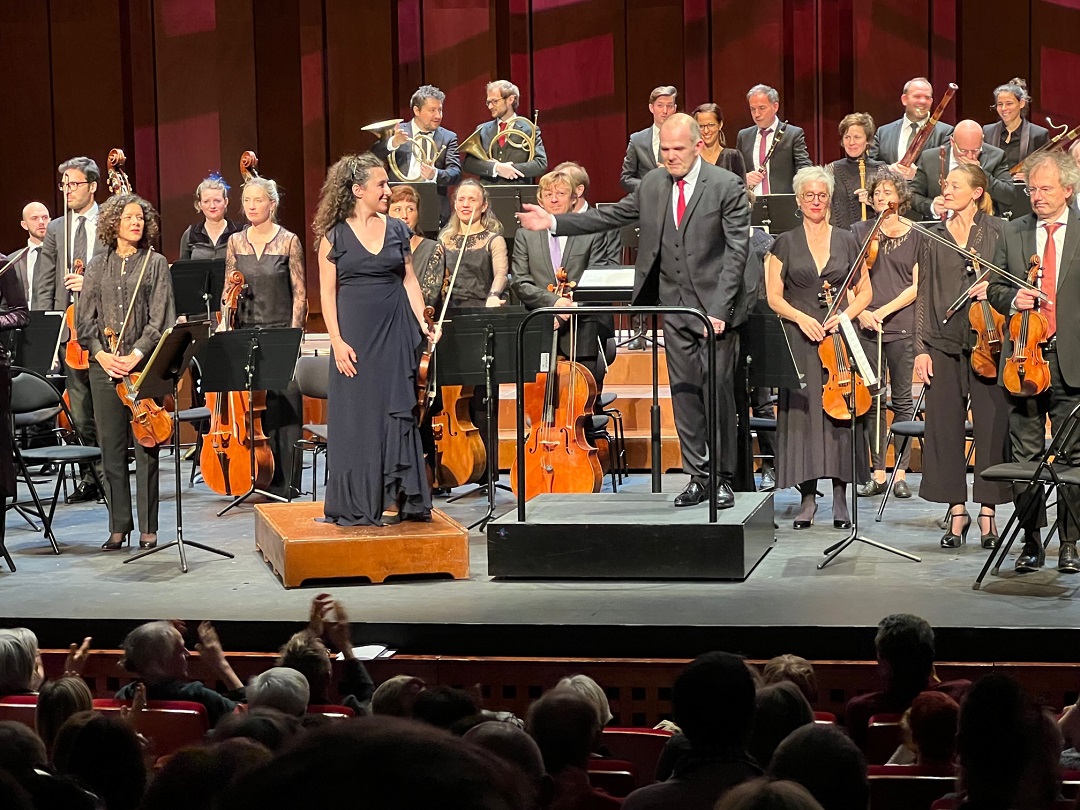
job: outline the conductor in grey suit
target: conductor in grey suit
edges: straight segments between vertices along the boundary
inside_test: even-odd
[[[445,225],[449,218],[450,208],[447,189],[459,182],[462,172],[456,133],[441,126],[445,93],[431,84],[417,88],[410,101],[413,119],[400,125],[388,139],[379,141],[371,147],[372,153],[388,163],[388,172],[393,180],[424,183],[434,182],[440,199],[440,226]],[[434,161],[429,163],[418,159],[418,154],[408,139],[420,133],[432,135],[436,152]],[[388,159],[392,149],[394,153],[394,163],[390,164]]]
[[[914,179],[916,167],[901,167],[895,166],[906,153],[912,138],[928,124],[934,102],[932,85],[924,77],[917,77],[906,82],[900,99],[905,111],[903,118],[887,123],[879,128],[869,154],[871,158],[890,164],[909,181]],[[946,142],[953,129],[951,125],[938,121],[923,147],[924,151],[940,146]]]
[[[775,88],[759,84],[752,88],[746,95],[754,125],[740,131],[737,138],[737,147],[742,154],[748,171],[746,178],[747,187],[759,195],[793,192],[793,179],[797,171],[812,164],[806,145],[804,129],[790,124],[781,124],[778,119],[779,95]]]
[[[530,184],[546,172],[548,163],[540,132],[533,122],[517,114],[520,98],[520,89],[508,80],[497,80],[487,84],[486,105],[492,117],[491,121],[484,123],[479,129],[480,145],[490,159],[480,159],[472,155],[466,155],[464,165],[465,171],[475,175],[485,184]],[[531,155],[524,143],[524,139],[534,139],[534,147]],[[516,130],[523,135],[507,134],[507,130]]]
[[[536,205],[526,205],[519,218],[523,228],[563,235],[596,233],[639,221],[640,234],[633,302],[640,305],[690,306],[705,314],[716,337],[716,390],[706,390],[707,346],[705,331],[699,319],[674,315],[665,316],[664,332],[674,414],[682,452],[683,467],[691,481],[675,499],[676,507],[691,506],[706,500],[708,483],[707,398],[717,396],[717,506],[724,509],[735,505],[731,484],[736,466],[736,417],[733,376],[739,346],[738,327],[746,317],[744,269],[749,247],[750,212],[742,179],[701,159],[703,145],[698,124],[687,114],[675,113],[662,125],[660,148],[664,166],[648,173],[635,193],[610,207],[554,217]]]
[[[664,122],[677,111],[677,89],[673,86],[660,86],[653,89],[650,94],[648,107],[653,119],[653,125],[631,134],[621,172],[620,182],[623,188],[629,193],[636,191],[642,179],[647,173],[660,165],[659,157],[660,129]]]

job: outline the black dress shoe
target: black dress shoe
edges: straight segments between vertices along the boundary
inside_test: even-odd
[[[625,346],[627,350],[636,351],[644,350],[645,346],[643,340],[638,336],[630,341]]]
[[[840,520],[834,519],[833,523],[834,529],[843,530],[848,530],[851,528],[852,524],[850,520]]]
[[[761,484],[759,490],[765,492],[774,491],[776,487],[775,470],[771,467],[763,467],[761,471]]]
[[[1072,574],[1080,573],[1080,553],[1078,553],[1076,541],[1072,542],[1061,542],[1058,561],[1058,572]]]
[[[696,481],[691,480],[680,494],[675,497],[674,502],[674,507],[684,507],[697,505],[705,501],[707,496],[706,488]]]
[[[729,483],[720,481],[717,485],[716,501],[718,509],[726,509],[735,506],[735,498],[734,493]]]
[[[95,501],[102,496],[99,487],[95,484],[87,482],[82,482],[74,489],[67,499],[68,503],[81,503]]]
[[[873,479],[858,486],[857,493],[859,497],[873,497],[883,492],[885,488],[884,484],[880,483]]]
[[[908,499],[912,497],[912,493],[909,486],[905,480],[897,480],[894,485],[892,494],[897,498],[904,499]]]
[[[1029,536],[1026,540],[1019,556],[1015,564],[1015,573],[1028,573],[1036,571],[1045,563],[1045,551],[1040,541]]]

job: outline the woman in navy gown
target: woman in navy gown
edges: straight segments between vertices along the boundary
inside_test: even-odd
[[[342,525],[388,525],[404,519],[430,520],[431,497],[416,416],[416,383],[419,355],[427,338],[439,339],[438,329],[429,333],[423,319],[424,299],[410,259],[410,231],[403,222],[387,217],[390,193],[386,172],[380,159],[368,153],[343,157],[329,169],[313,226],[318,245],[322,311],[331,340],[332,358],[328,391],[328,478],[324,510],[325,520]]]

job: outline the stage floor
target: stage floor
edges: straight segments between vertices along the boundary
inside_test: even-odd
[[[844,536],[833,528],[828,499],[820,505],[815,528],[797,533],[790,528],[799,498],[793,489],[775,494],[778,541],[745,582],[685,581],[499,581],[487,576],[485,537],[473,530],[470,543],[471,580],[419,579],[381,584],[336,579],[286,591],[255,549],[253,508],[244,505],[217,519],[215,512],[228,502],[199,485],[184,491],[185,537],[235,553],[232,561],[189,547],[189,573],[181,573],[175,548],[125,566],[121,561],[135,551],[105,552],[98,550],[107,535],[107,514],[101,505],[59,506],[55,526],[64,553],[56,557],[40,533],[32,533],[16,513],[8,511],[7,543],[19,570],[13,574],[0,564],[0,625],[24,622],[38,630],[43,646],[62,646],[87,632],[95,636],[95,646],[115,647],[135,621],[156,618],[211,619],[220,624],[228,648],[271,651],[305,622],[311,596],[327,590],[343,601],[356,624],[356,641],[379,642],[413,654],[621,657],[688,657],[708,649],[729,649],[757,658],[790,651],[815,659],[865,659],[873,657],[872,639],[877,620],[891,612],[912,612],[925,617],[937,628],[939,658],[946,660],[1074,661],[1080,615],[1076,598],[1080,577],[1059,576],[1053,567],[1021,578],[1005,569],[976,593],[970,586],[986,558],[974,525],[967,546],[954,551],[939,548],[941,507],[918,500],[891,500],[882,523],[872,521],[878,499],[862,500],[864,534],[923,557],[918,564],[858,543],[822,572],[816,569],[824,548]],[[161,543],[175,535],[171,463],[162,458]],[[466,526],[483,513],[485,499],[474,496],[449,504],[440,498],[436,505]],[[624,486],[627,491],[649,492],[649,476],[636,475]],[[686,479],[665,475],[662,488],[673,497]],[[514,508],[511,495],[498,492],[499,513]],[[998,524],[1003,529],[1008,510],[1003,508]],[[1056,542],[1048,557],[1056,561]]]

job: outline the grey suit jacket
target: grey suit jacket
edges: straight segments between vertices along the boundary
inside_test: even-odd
[[[949,165],[948,151],[951,147],[948,143],[933,149],[924,149],[916,163],[917,174],[911,184],[913,199],[912,207],[923,220],[937,219],[932,207],[933,199],[940,194],[942,175],[942,154],[945,153],[945,167]],[[999,216],[1012,208],[1017,190],[1009,174],[1004,151],[985,142],[979,161],[990,182],[989,193],[994,203],[994,213]]]
[[[880,127],[877,131],[874,143],[871,147],[869,157],[890,164],[898,162],[903,156],[898,150],[901,131],[906,119],[902,117]],[[953,126],[939,121],[932,132],[923,148],[923,152],[930,150],[945,143],[953,131]]]
[[[432,134],[438,150],[442,150],[434,164],[436,172],[435,182],[440,199],[441,216],[439,224],[444,224],[448,221],[450,208],[448,196],[449,187],[458,183],[461,178],[462,170],[456,133],[440,126]],[[408,179],[395,174],[389,163],[389,151],[386,139],[380,139],[372,147],[370,151],[382,160],[386,161],[391,180],[404,180]],[[407,143],[395,150],[396,163],[403,171],[407,168],[411,155],[411,145]],[[413,133],[412,120],[402,125],[410,138]]]
[[[1074,388],[1080,387],[1080,319],[1076,315],[1080,303],[1080,217],[1075,208],[1070,207],[1063,249],[1058,261],[1057,310],[1057,329],[1058,359],[1062,374],[1067,385]],[[1030,257],[1037,253],[1036,230],[1039,220],[1032,214],[1005,223],[1002,237],[997,243],[993,263],[1019,277],[1027,278]],[[995,310],[1009,314],[1018,288],[1007,280],[992,274],[987,296]],[[1002,359],[1011,356],[1012,347],[1007,328],[1004,333]]]
[[[769,193],[793,193],[793,176],[802,168],[813,165],[806,146],[804,129],[788,124],[784,129],[780,140],[769,161]],[[759,127],[751,126],[740,131],[737,138],[737,147],[742,154],[748,173],[758,169],[758,156],[754,154],[754,145]]]
[[[700,174],[686,209],[680,230],[689,278],[706,314],[724,321],[731,327],[738,326],[748,310],[742,299],[746,294],[743,278],[749,244],[750,212],[743,182],[735,175],[701,160]],[[648,173],[635,193],[628,196],[615,205],[557,217],[557,232],[562,235],[594,233],[639,222],[640,232],[633,304],[678,304],[678,272],[672,257],[662,255],[661,246],[665,218],[673,220],[672,201],[673,180],[667,169],[659,168]]]
[[[621,186],[629,193],[633,193],[639,186],[642,178],[650,171],[658,166],[657,160],[652,148],[652,133],[653,127],[651,126],[631,134],[622,167],[620,181]]]
[[[493,119],[480,126],[480,139],[482,147],[499,162],[509,162],[525,176],[521,179],[509,180],[493,175],[495,161],[479,159],[467,154],[464,161],[464,170],[475,175],[487,184],[532,184],[547,171],[548,162],[540,131],[535,133],[536,139],[534,157],[529,161],[527,151],[508,142],[500,146],[497,142],[493,150],[492,145],[498,133],[498,122]],[[512,128],[532,135],[534,131],[532,123],[523,118],[519,118],[514,123]]]
[[[31,310],[42,310],[61,311],[66,309],[71,299],[69,291],[64,287],[63,278],[68,268],[67,251],[64,238],[64,217],[60,216],[49,222],[41,253],[35,271],[35,288],[31,305]],[[88,251],[87,262],[100,252],[104,252],[107,248],[101,241],[96,239],[87,246]]]

